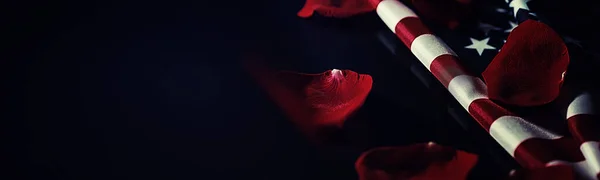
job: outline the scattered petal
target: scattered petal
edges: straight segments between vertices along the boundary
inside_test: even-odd
[[[558,95],[560,87],[562,83],[562,75],[566,70],[569,63],[569,58],[567,49],[559,35],[548,26],[540,22],[528,20],[519,25],[510,33],[506,42],[499,53],[495,57],[482,74],[485,81],[488,86],[488,94],[491,99],[511,105],[522,106],[532,106],[545,104],[554,100]]]
[[[297,13],[298,17],[307,18],[313,15],[315,11],[322,15],[327,17],[331,17],[344,18],[359,14],[364,13],[370,12],[375,10],[374,6],[370,4],[368,0],[306,0],[304,7]]]
[[[477,155],[472,154],[462,151],[432,143],[424,143],[401,147],[379,147],[365,152],[360,156],[356,162],[355,167],[359,175],[359,180],[385,180],[408,179],[414,180],[437,179],[465,179],[477,161]]]
[[[309,74],[290,72],[269,73],[268,68],[249,68],[254,77],[266,90],[278,106],[284,110],[290,120],[311,139],[320,142],[329,141],[332,135],[333,131],[341,129],[346,119],[362,106],[371,89],[373,81],[370,75],[360,74],[350,70],[331,70],[318,74]]]

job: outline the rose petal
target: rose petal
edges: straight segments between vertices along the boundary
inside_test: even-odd
[[[320,142],[326,141],[333,136],[333,131],[341,129],[346,119],[353,113],[362,106],[371,89],[373,81],[370,75],[360,74],[350,70],[331,70],[318,74],[308,74],[292,72],[269,73],[269,70],[265,68],[251,68],[250,70],[255,78],[266,90],[279,107],[283,109],[286,114],[294,123],[301,130],[311,139]]]
[[[527,20],[515,28],[510,34],[500,53],[495,56],[482,75],[488,87],[488,94],[491,99],[512,105],[521,106],[532,106],[545,104],[554,100],[558,95],[563,78],[563,74],[566,70],[569,63],[569,58],[567,48],[557,33],[553,31],[550,27],[540,22],[531,20]]]
[[[370,4],[367,0],[306,0],[304,7],[296,14],[300,17],[307,18],[311,16],[316,10],[320,15],[328,17],[333,17],[344,18],[363,13],[374,11],[375,7]]]
[[[356,162],[355,167],[359,175],[359,180],[386,180],[409,179],[413,180],[426,179],[465,179],[468,173],[473,167],[477,161],[477,155],[472,154],[462,151],[432,143],[424,143],[401,147],[379,147],[365,152],[360,156]]]
[[[277,75],[278,82],[287,87],[302,101],[301,104],[309,109],[310,113],[302,115],[298,114],[289,114],[293,117],[298,117],[308,115],[308,117],[300,121],[304,122],[309,121],[320,126],[334,126],[341,127],[344,121],[348,116],[362,105],[371,89],[373,80],[370,75],[361,74],[348,70],[341,70],[333,69],[320,74],[309,74],[290,72],[282,72]]]

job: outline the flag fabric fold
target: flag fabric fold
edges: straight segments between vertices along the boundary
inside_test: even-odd
[[[565,44],[574,42],[563,35],[562,37],[530,10],[528,4],[529,0],[508,0],[494,9],[496,14],[493,19],[506,19],[509,23],[488,22],[484,19],[479,19],[477,30],[473,31],[461,26],[464,14],[468,14],[469,10],[454,12],[449,7],[465,7],[471,1],[465,0],[439,0],[443,5],[433,4],[434,0],[411,0],[411,5],[425,20],[442,25],[445,29],[436,29],[430,30],[413,10],[398,0],[382,0],[328,1],[308,0],[305,7],[297,14],[302,17],[308,17],[315,11],[327,17],[346,17],[374,10],[384,23],[426,68],[450,93],[459,103],[490,135],[503,148],[524,168],[511,175],[509,179],[546,179],[550,178],[571,179],[575,176],[581,179],[600,179],[600,135],[599,120],[594,111],[592,92],[563,80],[570,75],[567,68],[572,60]],[[406,179],[407,171],[401,171],[400,176],[364,162],[379,155],[363,155],[357,162],[357,170],[363,179],[398,179]],[[539,116],[523,116],[523,108],[533,108],[550,103],[558,108],[567,122],[561,127],[551,127],[543,121],[553,121],[552,112],[537,112]],[[389,147],[366,152],[365,154],[377,154],[381,152],[396,151],[397,149]],[[395,159],[394,153],[381,153],[388,155],[390,159]],[[379,162],[387,165],[391,162]],[[398,151],[411,154],[404,150]]]
[[[592,178],[596,178],[600,177],[600,122],[600,118],[596,115],[592,96],[592,93],[586,89],[580,90],[575,89],[582,89],[578,87],[565,87],[560,93],[564,96],[569,97],[567,101],[560,101],[557,103],[563,103],[558,106],[565,117],[568,124],[569,131],[573,137],[579,144],[580,150],[585,158],[584,165],[592,172],[586,176]],[[527,3],[532,0],[507,0],[509,7],[513,7],[513,14],[520,23],[530,20],[539,20],[530,9]],[[568,86],[578,86],[574,83],[565,85]],[[563,76],[566,76],[570,73],[566,72]],[[580,48],[578,45],[571,48]],[[578,59],[573,60],[577,61]]]
[[[466,68],[456,52],[439,37],[433,34],[420,20],[416,13],[399,1],[393,0],[383,0],[379,1],[371,1],[376,8],[376,12],[389,29],[406,45],[417,58],[447,89],[450,93],[463,107],[497,142],[525,168],[530,169],[543,168],[559,164],[571,166],[578,176],[589,177],[596,177],[599,171],[590,163],[580,149],[578,140],[565,135],[559,132],[555,132],[541,126],[530,119],[525,119],[490,99],[488,87],[478,76],[467,72],[472,71]],[[471,38],[472,44],[463,48],[475,50],[480,57],[487,52],[488,55],[494,55],[498,52],[497,48],[488,44],[489,38],[479,39]],[[489,33],[501,30],[488,24],[479,26]],[[568,56],[566,61],[558,59],[558,70],[565,67],[568,62]],[[504,32],[509,33],[518,25],[514,23]],[[516,2],[512,6],[524,7]],[[445,36],[455,36],[456,34],[449,33]],[[559,49],[563,48],[559,42]],[[523,14],[522,11],[515,14]],[[496,50],[491,54],[490,50]]]

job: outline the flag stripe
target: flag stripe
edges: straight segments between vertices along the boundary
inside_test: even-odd
[[[588,168],[583,169],[589,171],[585,173],[595,174],[594,179],[600,179],[600,167],[600,159],[595,152],[600,152],[600,147],[596,146],[591,146],[588,144],[597,144],[600,138],[600,131],[597,120],[600,120],[594,113],[591,94],[584,92],[576,92],[572,91],[573,88],[566,87],[568,88],[563,88],[560,93],[564,96],[576,96],[569,104],[562,107],[567,109],[566,115],[569,131],[573,137],[580,145],[581,152],[585,157]],[[513,8],[513,14],[519,23],[529,20],[538,20],[538,18],[531,15],[530,9],[527,4],[528,0],[512,0],[514,1],[508,1],[510,7],[523,7],[518,9]]]
[[[594,115],[588,114],[581,114],[570,117],[568,120],[569,129],[571,133],[574,138],[581,142],[593,141],[600,142],[600,131],[597,130],[597,127],[599,127],[598,119]]]
[[[413,42],[414,42],[415,38],[422,36],[420,35],[428,34],[432,34],[426,26],[421,22],[419,18],[415,17],[407,17],[401,20],[396,24],[394,33],[399,34],[403,34],[403,36],[398,36],[402,42],[408,46],[409,47],[411,47]]]
[[[448,90],[463,107],[467,111],[472,102],[478,99],[487,99],[486,90],[485,92],[486,86],[482,80],[476,77],[471,76],[467,75],[460,75],[453,78],[450,82],[448,86]]]
[[[468,107],[468,111],[474,119],[476,119],[481,126],[488,132],[493,122],[497,119],[504,116],[515,116],[508,111],[487,98],[484,99],[478,99],[472,102]]]
[[[583,92],[572,100],[569,104],[567,108],[567,112],[566,117],[568,119],[574,116],[579,115],[587,114],[588,115],[592,115],[593,113],[593,105],[591,101],[591,95],[588,93]]]
[[[581,143],[579,147],[587,163],[586,168],[592,174],[600,175],[600,148],[599,144],[600,138],[600,130],[598,130],[599,124],[597,115],[595,115],[591,94],[587,92],[582,92],[571,101],[567,107],[566,116],[569,130],[575,140]],[[562,88],[566,90],[560,93],[568,93],[575,94],[568,88]]]
[[[486,85],[482,80],[469,74],[460,66],[457,55],[439,38],[431,33],[420,21],[413,11],[396,0],[385,0],[381,1],[371,1],[377,8],[377,13],[384,22],[411,51],[417,58],[448,90],[454,97],[482,127],[489,131],[490,135],[508,152],[525,167],[531,167],[544,166],[550,162],[555,161],[575,162],[584,160],[580,151],[570,152],[563,156],[552,151],[548,153],[540,152],[564,144],[573,144],[573,140],[550,132],[515,115],[488,99]]]
[[[580,152],[577,146],[577,142],[570,138],[562,137],[555,139],[548,139],[534,138],[528,139],[523,142],[514,150],[515,158],[519,163],[525,167],[534,168],[538,168],[542,167],[547,166],[548,162],[551,162],[557,159],[567,162],[580,162],[585,160],[584,156]]]
[[[524,142],[529,139],[533,138],[546,139],[557,139],[562,137],[562,136],[554,134],[531,123],[519,117],[513,116],[502,116],[494,121],[489,128],[489,132],[492,137],[513,156],[515,156],[515,150],[519,147],[520,143]]]
[[[597,174],[599,174],[600,172],[600,164],[592,162],[600,162],[600,143],[596,141],[589,141],[581,144],[580,149],[589,165],[590,169],[591,170]]]
[[[376,6],[376,11],[379,16],[382,20],[388,27],[390,29],[395,33],[396,33],[396,24],[403,19],[409,17],[417,17],[417,15],[411,10],[407,7],[400,3],[401,2],[390,0],[383,0],[385,1],[380,1]]]
[[[423,34],[414,39],[413,43],[406,43],[407,47],[410,47],[411,51],[423,64],[427,69],[431,71],[430,67],[432,62],[439,56],[444,55],[450,55],[457,56],[445,43],[443,43],[441,39],[432,34]],[[399,36],[412,36],[412,34],[405,35],[399,33],[395,33]]]
[[[590,164],[586,161],[588,160],[576,162],[574,163],[557,160],[549,162],[545,165],[547,166],[564,165],[568,165],[572,167],[573,167],[574,172],[578,175],[579,179],[600,179],[600,173],[594,173],[594,172],[589,165]]]
[[[431,63],[429,67],[430,71],[444,86],[444,87],[448,88],[450,81],[456,77],[460,75],[467,74],[463,67],[458,64],[458,61],[455,55],[447,54],[443,54],[436,57]]]

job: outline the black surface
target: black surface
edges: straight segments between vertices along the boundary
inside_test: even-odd
[[[412,76],[410,70],[399,62],[391,61],[393,57],[377,39],[370,27],[381,26],[372,14],[330,25],[326,20],[303,20],[294,15],[304,2],[173,2],[87,1],[83,2],[23,2],[6,6],[8,36],[3,43],[6,57],[2,61],[2,105],[0,135],[1,179],[273,179],[277,180],[336,179],[355,179],[353,163],[361,149],[323,151],[315,148],[305,141],[264,93],[241,69],[242,52],[259,49],[277,68],[307,72],[320,72],[333,68],[348,69],[373,75],[375,83],[364,107],[351,122],[368,126],[352,133],[367,134],[364,147],[407,144],[432,140],[461,147],[466,143],[458,125],[443,115],[445,108],[433,110],[434,101],[420,82]]]

